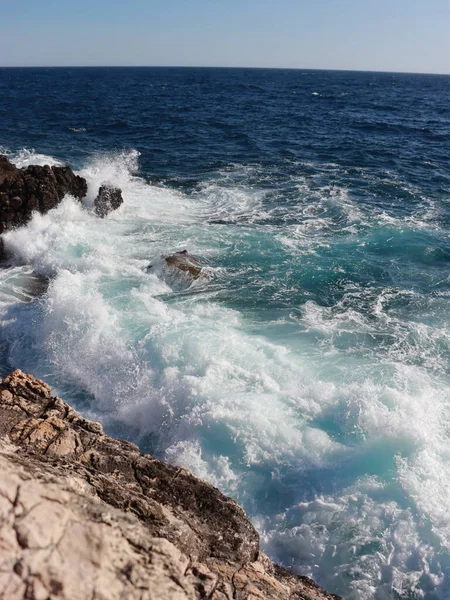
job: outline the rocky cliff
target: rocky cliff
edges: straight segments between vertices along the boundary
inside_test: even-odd
[[[51,389],[43,382],[16,370],[2,381],[0,388],[0,598],[7,600],[190,600],[199,599],[222,600],[326,600],[337,599],[311,581],[274,564],[260,551],[258,535],[243,511],[235,502],[187,471],[141,454],[134,444],[105,436],[99,424],[86,420],[59,398],[52,396]]]

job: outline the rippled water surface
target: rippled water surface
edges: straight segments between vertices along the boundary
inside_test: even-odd
[[[131,439],[156,456],[185,466],[240,501],[260,532],[263,549],[274,559],[305,574],[349,600],[447,600],[450,596],[450,396],[449,392],[450,324],[450,77],[400,74],[232,69],[0,69],[0,146],[17,165],[67,163],[88,180],[89,193],[81,204],[68,196],[57,209],[4,236],[15,258],[0,274],[2,375],[17,367],[46,379],[61,396],[89,416],[102,421],[109,433]],[[162,267],[160,256],[186,248],[202,260],[207,276],[192,283]],[[106,181],[122,187],[123,207],[103,220],[93,215],[92,204],[99,186]]]

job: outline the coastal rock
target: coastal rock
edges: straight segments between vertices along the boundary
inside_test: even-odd
[[[79,200],[87,194],[87,183],[83,178],[75,175],[69,167],[46,166],[38,166],[34,165],[20,169],[11,163],[6,156],[0,154],[0,234],[14,226],[25,224],[31,217],[34,210],[44,213],[57,206],[66,194],[70,194]]]
[[[200,261],[186,250],[182,250],[168,256],[164,259],[166,264],[178,270],[188,274],[190,278],[195,279],[199,278],[202,272],[202,267]]]
[[[161,462],[148,455],[141,455],[135,444],[107,437],[99,424],[85,419],[55,395],[46,383],[16,370],[3,380],[0,388],[0,598],[23,600],[27,598],[60,600],[105,599],[150,600],[273,600],[329,600],[336,599],[310,580],[272,563],[259,549],[258,535],[243,511],[235,502],[184,469]]]
[[[94,202],[95,213],[99,216],[103,218],[112,211],[117,209],[123,202],[122,192],[120,188],[105,184],[100,187],[98,195]]]
[[[198,280],[206,283],[212,276],[211,270],[203,266],[200,260],[191,254],[186,250],[182,250],[169,255],[163,256],[153,261],[147,267],[147,272],[153,273],[175,290],[181,290],[188,289],[192,284]]]
[[[8,255],[5,249],[4,243],[2,237],[0,237],[0,262],[6,261],[8,259]]]

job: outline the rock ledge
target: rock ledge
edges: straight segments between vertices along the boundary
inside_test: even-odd
[[[47,384],[16,369],[0,383],[0,598],[11,600],[227,600],[337,600],[308,578],[296,576],[288,570],[273,564],[259,549],[259,536],[241,508],[231,499],[185,470],[141,454],[134,444],[105,436],[101,425],[85,419],[59,398],[53,396]]]

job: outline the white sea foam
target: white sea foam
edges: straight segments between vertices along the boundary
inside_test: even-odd
[[[9,160],[14,163],[18,168],[22,168],[27,167],[31,165],[39,165],[62,166],[63,164],[62,162],[51,156],[36,152],[35,150],[23,149],[15,153],[11,153],[7,152]]]
[[[269,217],[269,213],[263,208],[263,202],[265,195],[264,191],[256,189],[252,190],[247,188],[243,185],[239,186],[235,185],[223,186],[214,182],[204,184],[198,196],[197,211],[203,205],[203,214],[206,219],[213,221],[220,221],[237,224],[248,225],[256,221],[260,221]]]
[[[258,249],[262,257],[271,243],[289,261],[299,250],[332,243],[334,222],[364,224],[368,217],[343,189],[316,191],[313,202],[302,207],[305,221],[279,230],[247,228],[265,215],[264,194],[238,185],[224,190],[216,183],[207,183],[199,193],[189,196],[161,186],[152,186],[137,175],[139,154],[134,151],[96,157],[81,170],[90,187],[84,205],[69,197],[46,215],[36,215],[27,227],[6,233],[5,244],[16,256],[16,265],[3,273],[4,338],[9,363],[52,380],[61,394],[68,384],[86,392],[90,405],[84,408],[93,418],[101,418],[110,431],[126,433],[146,448],[175,463],[187,466],[242,502],[261,531],[263,546],[271,555],[352,600],[378,600],[404,598],[445,599],[450,596],[450,523],[447,507],[450,490],[448,470],[450,418],[445,346],[450,343],[449,333],[442,324],[416,322],[389,306],[416,298],[393,288],[375,292],[347,283],[346,294],[333,305],[322,306],[308,299],[284,323],[284,337],[256,332],[252,316],[191,287],[182,294],[173,281],[144,267],[168,253],[185,248],[208,261]],[[121,186],[125,204],[103,220],[90,210],[99,186],[106,182]],[[24,302],[21,279],[35,272],[50,277],[50,285],[40,302]],[[208,224],[210,218],[245,221],[245,228],[230,228]],[[240,265],[234,274],[245,273],[246,265]]]

